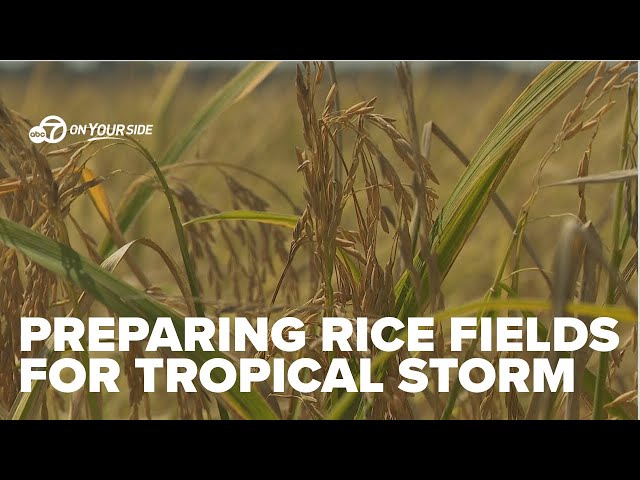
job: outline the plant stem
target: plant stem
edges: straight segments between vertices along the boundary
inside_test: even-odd
[[[620,182],[616,187],[616,192],[613,219],[612,232],[612,244],[611,259],[610,263],[613,271],[609,274],[606,302],[606,304],[614,304],[617,282],[613,272],[618,272],[624,252],[626,241],[620,238],[620,223],[622,219],[623,202],[624,182]],[[603,410],[604,400],[603,400],[608,372],[609,360],[609,352],[601,352],[599,358],[598,369],[597,373],[592,416],[593,420],[599,420],[603,419],[605,415]],[[634,87],[628,88],[628,95],[625,113],[619,163],[620,169],[624,169],[627,162],[630,131],[632,127],[631,110],[631,106],[633,101]]]
[[[171,191],[161,170],[158,164],[151,153],[141,144],[133,138],[129,138],[138,148],[143,154],[154,170],[162,188],[162,190],[169,204],[169,208],[178,242],[185,270],[193,298],[196,314],[200,317],[204,317],[205,315],[203,306],[201,302],[198,283],[196,278],[192,260],[188,250],[187,244],[182,224],[178,215],[176,206]]]
[[[511,252],[519,237],[516,233],[526,222],[526,216],[522,216],[516,228],[516,232],[511,237],[504,256],[491,288],[484,297],[485,301],[499,297],[501,290],[501,280],[504,274]],[[440,418],[442,420],[448,420],[452,414],[455,404],[460,393],[461,385],[458,376],[452,388],[448,398],[447,403]],[[465,353],[464,361],[471,359],[480,338],[479,334],[481,322],[478,321],[476,329],[476,335],[471,344]],[[484,307],[480,317],[486,316]],[[494,312],[490,312],[490,316],[494,316]]]
[[[204,308],[200,296],[198,282],[195,273],[194,265],[189,253],[182,223],[179,218],[173,196],[164,176],[158,164],[151,153],[141,144],[134,139],[130,138],[144,155],[154,170],[169,204],[169,208],[181,253],[185,270],[193,299],[196,315],[200,317],[205,317]],[[219,412],[221,419],[225,420],[229,419],[229,415],[222,403],[216,399]]]

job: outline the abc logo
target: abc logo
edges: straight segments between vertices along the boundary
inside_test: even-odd
[[[67,126],[63,119],[55,115],[49,115],[42,120],[38,126],[35,126],[30,130],[29,135],[30,140],[34,143],[39,144],[45,141],[49,143],[57,143],[63,140],[67,132]],[[50,128],[49,134],[45,128],[45,127]]]

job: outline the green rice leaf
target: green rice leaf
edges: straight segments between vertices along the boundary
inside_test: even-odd
[[[491,193],[496,190],[533,127],[583,76],[596,66],[598,62],[554,62],[539,74],[514,102],[483,143],[460,178],[435,221],[431,234],[431,246],[436,255],[441,276],[445,277],[485,209]],[[418,305],[416,293],[407,270],[395,286],[396,300],[395,316],[401,319],[416,315],[423,306]],[[414,265],[421,276],[423,293],[429,291],[428,267],[420,254],[414,260]]]
[[[158,317],[171,317],[179,337],[183,340],[184,330],[184,317],[175,311],[157,301],[145,293],[124,282],[112,273],[96,265],[71,248],[48,238],[26,227],[6,219],[0,217],[0,243],[18,251],[36,263],[78,286],[120,316],[135,316],[147,320],[152,328]],[[240,393],[238,382],[227,392],[218,394],[224,404],[240,418],[251,419],[274,419],[278,418],[265,399],[255,390],[247,393]],[[184,355],[192,359],[199,366],[209,359],[218,358],[232,359],[221,352],[205,352],[200,349],[194,352],[185,352]],[[214,381],[221,382],[223,377],[216,368],[211,375]],[[28,404],[29,400],[28,396],[22,402]]]

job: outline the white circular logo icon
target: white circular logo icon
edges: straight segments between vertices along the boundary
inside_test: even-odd
[[[67,125],[61,117],[54,115],[49,115],[42,120],[39,126],[34,126],[29,133],[29,137],[32,142],[38,144],[45,141],[49,143],[57,143],[63,140],[67,132]],[[47,134],[46,127],[52,128]]]

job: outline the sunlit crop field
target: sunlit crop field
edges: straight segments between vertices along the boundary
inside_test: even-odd
[[[224,65],[207,67],[172,63],[112,63],[83,73],[56,63],[38,63],[22,69],[0,69],[0,217],[70,247],[98,266],[122,244],[145,237],[158,249],[139,243],[114,268],[118,278],[159,304],[181,314],[200,311],[210,317],[297,314],[308,326],[307,334],[313,338],[318,315],[427,315],[482,300],[513,299],[513,307],[487,310],[493,315],[537,316],[544,326],[569,303],[627,308],[632,321],[619,323],[620,346],[605,358],[595,353],[586,359],[586,377],[571,418],[637,418],[637,178],[588,180],[595,175],[637,168],[637,64],[579,64],[512,70],[507,66],[479,63],[404,65],[381,63],[367,69],[341,64]],[[117,308],[102,301],[82,302],[84,287],[33,261],[29,253],[0,236],[0,412],[23,418],[220,418],[219,404],[232,418],[252,418],[250,401],[240,412],[232,400],[200,393],[142,393],[139,376],[129,368],[134,354],[113,356],[123,365],[119,393],[61,395],[43,384],[36,395],[21,399],[18,393],[17,324],[20,316],[119,315]],[[292,392],[276,397],[258,388],[255,401],[268,403],[278,418],[566,418],[571,394],[559,394],[545,413],[531,407],[533,394],[471,393],[408,395],[394,388],[396,356],[385,363],[385,394],[360,396],[343,409],[338,396],[318,392],[309,397]],[[28,129],[53,113],[71,124],[153,124],[153,135],[135,136],[148,155],[127,140],[81,143],[83,136],[68,136],[59,144],[34,147],[27,138]],[[179,223],[220,213],[219,218],[180,227],[184,243],[170,214],[167,195],[175,202]],[[544,299],[549,308],[533,312],[517,307],[518,299]],[[451,356],[445,321],[439,328],[442,355]],[[169,256],[185,281],[183,286],[159,251]],[[554,186],[550,184],[586,176],[584,183]],[[263,212],[282,215],[287,221],[261,218]],[[574,278],[571,284],[559,285],[558,274]],[[585,275],[594,279],[596,289],[586,289]],[[159,165],[166,192],[149,158]],[[592,238],[599,238],[602,253],[596,253]],[[304,353],[324,358],[328,352],[312,351]],[[231,221],[226,212],[244,211]]]

